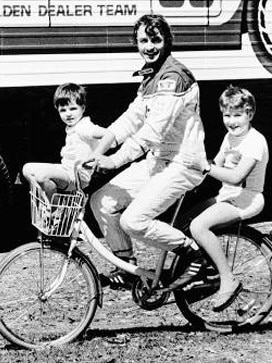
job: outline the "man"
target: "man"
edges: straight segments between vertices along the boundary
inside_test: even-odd
[[[132,162],[128,168],[121,172],[91,197],[91,206],[102,232],[115,255],[128,262],[135,263],[131,238],[135,238],[155,247],[180,253],[186,252],[192,263],[188,268],[181,283],[186,283],[200,271],[202,258],[196,244],[187,247],[193,241],[188,241],[182,232],[155,218],[165,211],[187,191],[192,189],[203,181],[203,176],[201,172],[187,168],[183,163],[183,151],[204,152],[204,135],[202,123],[199,114],[199,88],[191,72],[171,55],[172,37],[170,27],[161,15],[144,15],[135,24],[133,38],[145,63],[142,69],[133,74],[143,77],[137,96],[123,115],[110,125],[107,135],[101,140],[94,157],[98,170],[111,170]],[[102,280],[104,284],[109,283],[116,286],[128,286],[133,276],[116,268],[111,274]],[[114,141],[122,145],[115,154],[108,156],[103,155]],[[140,162],[136,160],[144,155]]]

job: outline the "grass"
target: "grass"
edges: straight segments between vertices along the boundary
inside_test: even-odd
[[[0,363],[73,363],[77,362],[84,363],[184,363],[271,363],[272,349],[272,321],[270,317],[253,331],[236,334],[221,334],[214,332],[198,331],[189,326],[172,299],[170,304],[153,311],[142,310],[133,302],[129,291],[119,291],[104,289],[103,308],[98,310],[91,325],[84,335],[74,342],[58,348],[52,348],[41,351],[34,351],[21,349],[0,338]],[[139,256],[144,255],[147,251],[143,248],[139,248]],[[111,266],[103,264],[103,269]]]

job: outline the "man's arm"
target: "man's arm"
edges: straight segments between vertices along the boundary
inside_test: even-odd
[[[107,159],[107,157],[103,156],[111,147],[111,146],[115,141],[115,137],[113,133],[109,130],[107,129],[106,128],[103,136],[93,154],[90,158],[82,163],[83,167],[87,168],[88,169],[98,169],[99,165],[99,160],[105,160]],[[108,168],[106,161],[104,162],[105,166],[105,169],[112,169],[115,167],[113,163],[110,162]]]
[[[99,143],[99,144],[96,149],[95,152],[96,155],[105,154],[111,147],[111,146],[115,141],[116,143],[115,135],[108,129],[106,129],[102,138]]]
[[[113,144],[118,145],[122,144],[142,126],[144,121],[144,110],[142,100],[139,94],[134,101],[130,105],[126,111],[114,122],[106,129],[105,134],[100,141],[93,155],[93,157],[83,163],[84,166],[88,168],[93,168],[97,166],[97,165],[101,166],[101,169],[112,169],[118,166],[104,155],[111,147]],[[140,150],[142,148],[139,146]]]

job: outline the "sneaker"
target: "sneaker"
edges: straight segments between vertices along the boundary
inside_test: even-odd
[[[209,263],[203,267],[205,267],[205,280],[207,280],[209,282],[218,282],[220,281],[220,277],[219,273],[217,269],[212,263]]]
[[[137,276],[136,276],[125,271],[117,267],[115,267],[110,273],[106,275],[102,274],[99,275],[102,287],[110,286],[110,288],[115,290],[120,289],[131,289],[132,286]],[[136,258],[122,258],[123,260],[132,264],[136,265]]]
[[[187,265],[183,274],[169,286],[172,288],[178,288],[176,287],[182,288],[184,287],[195,280],[195,279],[199,277],[201,272],[203,271],[204,267],[207,263],[207,262],[204,258],[202,252],[199,250],[194,250],[189,246],[185,248],[175,249],[173,252],[182,256],[186,256],[186,261]]]
[[[230,290],[224,293],[218,293],[213,301],[213,311],[216,312],[220,312],[222,311],[232,304],[237,297],[238,295],[241,291],[243,287],[242,288],[242,283],[236,280],[234,280],[233,288]]]

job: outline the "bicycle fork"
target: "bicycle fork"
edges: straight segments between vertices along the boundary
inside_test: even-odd
[[[39,258],[40,270],[40,290],[39,299],[44,302],[48,300],[48,299],[61,285],[67,272],[71,259],[72,252],[77,243],[77,239],[76,238],[72,238],[67,255],[68,258],[65,258],[62,264],[56,277],[46,289],[45,284],[45,277],[44,254],[44,241],[41,233],[39,233],[38,239],[40,242],[40,254]]]

